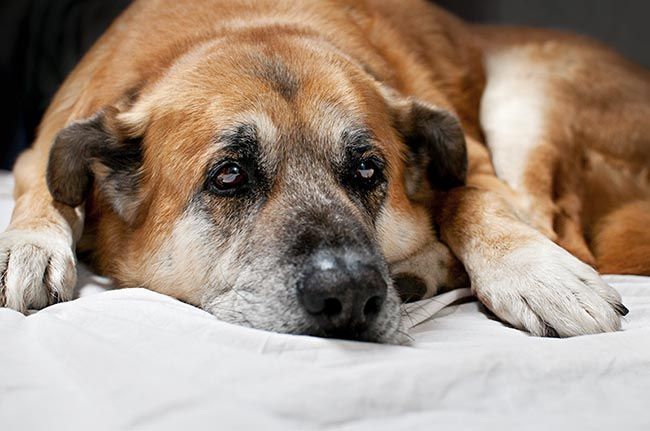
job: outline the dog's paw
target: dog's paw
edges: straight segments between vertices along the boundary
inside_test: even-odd
[[[71,299],[76,280],[75,257],[70,245],[56,233],[45,231],[11,230],[0,234],[0,305],[25,313],[29,309],[40,309],[57,302]]]
[[[549,240],[544,239],[537,242],[518,248],[497,261],[491,268],[472,279],[472,287],[478,299],[500,318],[517,328],[525,330],[534,335],[566,337],[615,331],[621,328],[621,316],[627,314],[628,310],[622,305],[619,293],[603,281],[595,270]]]

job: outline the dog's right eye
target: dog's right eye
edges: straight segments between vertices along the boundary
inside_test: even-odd
[[[246,184],[248,179],[245,171],[240,165],[234,162],[227,162],[227,163],[217,168],[212,180],[212,187],[218,192],[233,192],[239,189]]]

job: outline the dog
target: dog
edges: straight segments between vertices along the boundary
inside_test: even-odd
[[[9,229],[0,236],[1,304],[16,310],[39,309],[71,298],[75,281],[76,252],[119,285],[145,287],[203,308],[224,321],[272,331],[388,343],[402,342],[400,302],[430,297],[438,292],[470,284],[475,296],[500,319],[533,335],[564,337],[618,330],[627,311],[619,295],[596,272],[650,274],[650,73],[587,38],[549,31],[469,25],[424,0],[247,1],[243,0],[138,0],[112,25],[63,84],[46,113],[33,147],[22,154],[14,167],[16,204]]]

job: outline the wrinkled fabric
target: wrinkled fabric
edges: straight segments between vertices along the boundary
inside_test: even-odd
[[[605,279],[620,291],[629,310],[621,332],[564,339],[534,338],[490,318],[475,301],[456,303],[469,292],[459,290],[410,305],[405,317],[410,324],[421,323],[408,331],[413,340],[410,346],[392,346],[277,334],[223,323],[202,310],[145,289],[111,290],[109,281],[80,269],[79,299],[55,305],[27,316],[8,309],[0,309],[0,430],[209,430],[257,429],[262,430],[374,430],[497,429],[501,430],[600,429],[650,430],[650,277],[610,276]],[[0,179],[1,221],[7,220],[10,205],[1,191],[6,179]]]

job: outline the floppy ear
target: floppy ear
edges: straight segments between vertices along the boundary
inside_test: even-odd
[[[118,126],[116,118],[118,112],[114,109],[104,109],[89,119],[73,123],[59,132],[51,149],[47,170],[47,183],[54,200],[75,207],[84,203],[94,183],[101,194],[120,217],[129,223],[134,222],[140,202],[140,185],[142,178],[143,153],[141,138],[129,136]]]
[[[463,131],[460,122],[456,116],[447,111],[414,99],[403,99],[393,106],[396,111],[396,126],[407,147],[407,157],[405,171],[407,192],[411,197],[419,190],[425,178],[428,182],[430,187],[435,190],[447,190],[465,184],[467,172],[467,150]]]

